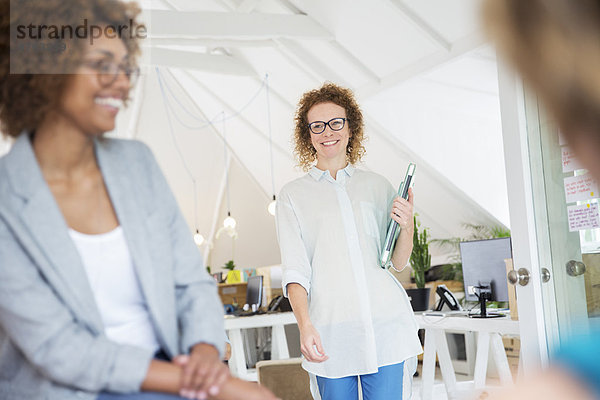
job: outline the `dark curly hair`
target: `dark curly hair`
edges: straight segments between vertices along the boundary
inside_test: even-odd
[[[295,117],[295,129],[294,136],[295,146],[294,153],[297,159],[299,165],[303,170],[307,171],[316,159],[316,151],[312,144],[308,124],[307,113],[314,106],[321,103],[331,102],[345,109],[350,135],[349,141],[346,150],[347,159],[350,164],[354,164],[360,161],[364,155],[366,151],[363,145],[364,138],[364,124],[361,110],[356,101],[353,93],[350,89],[344,88],[327,81],[324,85],[317,89],[304,93],[299,102]]]
[[[71,75],[83,60],[85,38],[63,36],[59,39],[53,37],[49,29],[42,30],[40,37],[24,41],[17,38],[18,27],[38,26],[77,27],[85,21],[90,25],[105,26],[127,26],[132,32],[144,26],[135,22],[140,10],[136,3],[125,3],[119,0],[36,0],[32,1],[0,0],[0,129],[5,135],[16,137],[24,130],[35,130],[48,112],[56,107]],[[135,66],[139,52],[138,36],[129,34],[119,34],[128,52],[130,62]],[[64,51],[41,50],[39,46],[44,45],[55,46],[61,44]]]

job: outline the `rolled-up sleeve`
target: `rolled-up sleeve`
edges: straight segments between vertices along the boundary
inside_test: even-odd
[[[298,217],[294,211],[290,197],[283,189],[278,198],[276,205],[276,224],[278,240],[280,248],[283,274],[282,277],[282,287],[284,295],[288,298],[287,285],[291,283],[297,283],[304,287],[308,294],[310,292],[312,271],[307,253],[305,244],[303,240]]]

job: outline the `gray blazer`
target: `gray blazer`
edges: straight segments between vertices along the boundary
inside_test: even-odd
[[[68,233],[68,227],[42,175],[27,134],[22,134],[16,141],[9,153],[0,159],[0,399],[94,399],[98,391],[131,392],[139,390],[153,354],[147,350],[110,341],[105,336],[101,319],[78,252]],[[187,352],[193,344],[200,342],[213,344],[222,354],[224,343],[223,309],[217,294],[215,282],[206,272],[199,252],[167,183],[149,149],[141,142],[102,138],[95,143],[96,154],[108,191],[127,242],[160,344],[170,356]]]

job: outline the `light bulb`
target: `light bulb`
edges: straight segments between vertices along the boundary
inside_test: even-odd
[[[223,222],[223,226],[226,228],[233,229],[231,230],[235,229],[236,225],[236,221],[233,217],[229,216],[225,218]]]
[[[276,207],[276,201],[275,199],[271,202],[269,203],[268,208],[268,212],[272,215],[274,216],[275,215]]]
[[[201,235],[197,230],[193,237],[194,239],[194,241],[197,246],[201,246],[203,244],[205,239],[204,239],[203,235]]]

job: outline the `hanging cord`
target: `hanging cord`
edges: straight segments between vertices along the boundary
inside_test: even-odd
[[[190,178],[192,182],[193,186],[194,210],[194,222],[197,234],[198,232],[198,223],[197,200],[197,184],[195,176],[192,174],[191,170],[186,162],[176,138],[172,124],[169,109],[166,102],[163,102],[165,108],[165,112],[169,128],[169,132],[179,157],[186,172]],[[162,82],[162,81],[159,77],[159,86],[164,100],[165,98],[164,88]]]
[[[265,74],[264,83],[265,81],[265,88],[267,107],[267,114],[268,128],[269,140],[270,156],[271,178],[272,188],[273,200],[275,200],[275,187],[274,172],[273,149],[272,136],[271,121],[270,100],[269,95],[269,91],[268,74]]]
[[[167,81],[163,77],[160,69],[156,67],[157,76],[159,83],[163,80],[166,91],[162,91],[163,97],[168,104],[170,102],[168,94],[169,94],[177,104],[181,110],[193,119],[202,123],[202,125],[194,126],[189,125],[182,121],[174,111],[173,114],[176,120],[183,126],[189,129],[196,129],[200,130],[219,122],[236,118],[244,112],[256,99],[266,86],[266,78],[262,81],[260,86],[256,92],[252,96],[246,104],[229,116],[225,116],[224,112],[218,114],[221,115],[221,120],[216,119],[208,120],[197,116],[181,103],[181,102],[173,92]],[[172,106],[169,104],[169,109]]]
[[[222,111],[223,118],[222,119],[222,129],[224,145],[224,158],[225,168],[226,190],[226,194],[227,208],[228,216],[230,216],[230,210],[231,212],[230,203],[229,177],[228,154],[227,148],[226,127],[224,115],[226,114]]]

